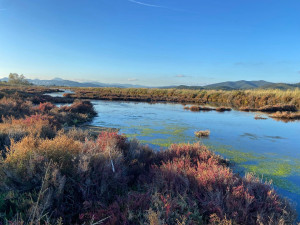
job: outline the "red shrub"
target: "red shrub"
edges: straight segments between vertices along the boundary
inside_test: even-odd
[[[67,106],[63,107],[64,110],[69,112],[76,113],[80,113],[84,114],[86,113],[95,114],[94,107],[93,109],[93,104],[89,101],[75,101],[71,106]]]
[[[116,132],[102,132],[98,137],[97,142],[100,147],[104,150],[108,147],[118,148],[124,150],[127,146],[127,140],[126,136],[120,135]]]
[[[46,103],[40,103],[39,107],[38,105],[38,110],[42,112],[47,112],[54,108],[55,108],[57,107],[53,104],[49,102],[44,102]]]

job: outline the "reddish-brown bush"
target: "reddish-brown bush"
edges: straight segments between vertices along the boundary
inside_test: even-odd
[[[88,223],[100,221],[104,224],[142,224],[154,222],[169,224],[183,223],[188,224],[217,224],[222,221],[234,224],[276,224],[280,223],[292,224],[295,220],[295,214],[289,203],[284,199],[277,195],[270,185],[262,182],[249,173],[243,178],[233,173],[226,161],[198,143],[173,145],[167,150],[156,152],[140,145],[135,141],[128,141],[124,136],[113,133],[102,133],[96,141],[87,140],[83,143],[61,133],[53,139],[42,139],[37,137],[29,136],[16,143],[12,143],[6,158],[1,160],[0,167],[0,196],[4,196],[6,200],[0,204],[0,223],[7,219],[14,220],[14,216],[18,213],[20,221],[29,221],[33,224],[44,223],[46,218],[42,215],[51,215],[47,220],[55,222],[61,217],[64,224]],[[11,208],[11,214],[4,209]]]
[[[42,112],[48,112],[54,108],[56,108],[56,106],[49,102],[44,102],[46,103],[40,103],[39,107],[38,105],[38,110]]]

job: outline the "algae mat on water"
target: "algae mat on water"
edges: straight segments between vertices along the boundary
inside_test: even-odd
[[[213,145],[210,145],[209,148],[217,153],[221,154],[235,163],[238,168],[242,168],[246,172],[252,172],[265,180],[270,181],[278,187],[293,193],[300,195],[300,186],[287,179],[292,176],[300,176],[300,160],[293,158],[279,155],[275,154],[261,154],[249,152],[245,152],[237,150],[233,150],[232,147],[228,146],[217,147]]]
[[[132,125],[128,127],[122,127],[121,129],[125,134],[129,138],[137,138],[140,142],[145,144],[149,144],[161,147],[169,147],[173,143],[189,142],[192,143],[200,140],[194,137],[190,137],[186,132],[192,128],[189,126],[180,126],[176,124],[164,123],[158,123],[153,126],[141,125]]]
[[[275,186],[296,194],[300,194],[300,186],[296,184],[289,179],[292,176],[300,176],[300,160],[295,158],[279,155],[275,153],[270,154],[270,153],[261,154],[254,152],[245,152],[241,150],[236,150],[231,146],[218,145],[210,141],[209,148],[217,153],[222,155],[227,158],[236,165],[234,169],[243,171],[241,172],[252,172],[266,181],[272,181]],[[129,138],[137,138],[141,143],[148,144],[160,147],[168,147],[173,143],[185,143],[189,142],[192,143],[202,140],[191,135],[195,129],[194,127],[167,123],[155,123],[150,126],[142,123],[139,125],[136,124],[120,128]]]

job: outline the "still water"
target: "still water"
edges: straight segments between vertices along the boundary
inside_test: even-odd
[[[167,147],[172,143],[202,142],[212,150],[231,160],[234,164],[233,169],[242,175],[246,172],[253,172],[265,180],[272,180],[275,188],[280,194],[288,198],[295,203],[298,212],[300,215],[300,122],[291,122],[287,123],[273,120],[274,119],[260,120],[254,120],[254,113],[236,111],[224,112],[218,112],[214,111],[206,112],[193,112],[184,110],[182,105],[178,104],[156,104],[97,100],[92,102],[99,115],[91,122],[91,125],[115,128],[119,128],[120,132],[131,138],[136,138],[141,142],[150,146],[158,150]],[[209,129],[211,133],[209,137],[200,139],[194,136],[194,132],[198,130],[205,130]]]

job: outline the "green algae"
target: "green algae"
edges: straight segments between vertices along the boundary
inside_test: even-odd
[[[226,145],[219,146],[212,142],[208,147],[212,150],[222,155],[227,158],[243,171],[246,172],[254,172],[258,177],[262,177],[266,180],[272,180],[274,185],[292,193],[300,194],[300,187],[288,179],[290,176],[300,176],[300,160],[286,156],[284,157],[275,153],[269,153],[245,152],[241,150],[232,149],[232,146],[224,146]],[[127,138],[137,138],[141,143],[154,145],[160,147],[166,148],[175,143],[185,143],[189,142],[192,143],[200,140],[186,133],[196,128],[189,126],[184,126],[171,123],[162,123],[154,122],[151,126],[141,123],[139,125],[133,124],[128,127],[121,128],[126,134]],[[243,135],[255,140],[259,137],[247,133]]]
[[[266,157],[261,155],[257,155],[253,153],[238,151],[239,150],[229,149],[224,147],[218,148],[213,147],[215,146],[209,146],[209,148],[216,152],[221,154],[230,159],[234,162],[239,164],[251,161],[262,160],[266,159]]]
[[[129,138],[137,138],[139,139],[141,143],[147,144],[151,144],[156,145],[160,147],[169,147],[172,143],[187,142],[187,141],[194,142],[196,138],[189,138],[187,134],[185,133],[191,128],[188,126],[180,126],[176,124],[162,123],[154,123],[153,126],[155,128],[150,128],[149,126],[137,125],[132,125],[128,127],[124,127],[123,130],[125,130],[126,136]]]
[[[262,177],[266,180],[272,180],[273,184],[280,188],[288,191],[292,193],[300,194],[300,187],[288,179],[289,177],[294,176],[300,176],[300,160],[289,157],[283,157],[280,155],[274,153],[270,154],[262,154],[251,152],[245,152],[233,149],[229,146],[223,147],[225,146],[219,147],[210,146],[211,149],[217,153],[221,154],[232,162],[236,163],[238,167],[243,169],[243,171],[255,173],[257,176]]]
[[[258,174],[271,175],[271,176],[284,177],[290,176],[292,174],[293,170],[292,166],[290,164],[282,162],[260,162],[256,165],[243,165],[243,167],[252,172],[254,172]]]

